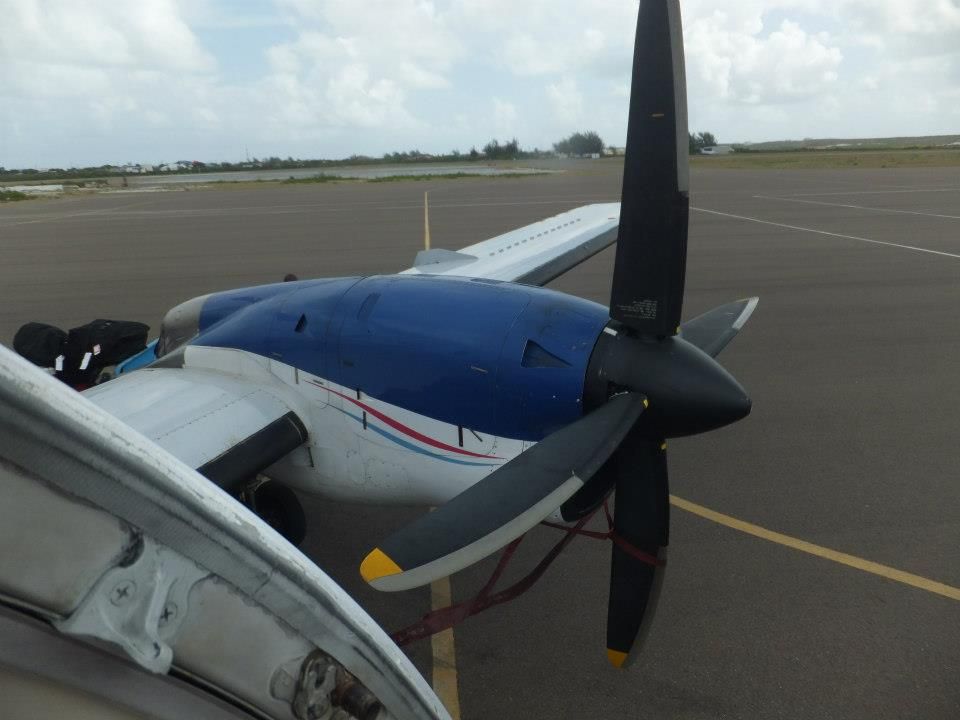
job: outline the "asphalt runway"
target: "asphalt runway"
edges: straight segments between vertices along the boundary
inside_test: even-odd
[[[960,718],[960,601],[934,592],[936,582],[960,589],[960,169],[797,171],[721,171],[694,169],[685,318],[741,296],[760,295],[760,308],[720,359],[752,394],[753,414],[730,429],[670,443],[671,490],[681,498],[786,535],[920,576],[918,587],[769,542],[675,508],[672,517],[670,563],[655,624],[637,663],[624,673],[606,665],[604,635],[609,548],[602,542],[577,539],[533,589],[514,602],[468,620],[455,630],[457,688],[462,718]],[[422,242],[422,192],[430,190],[433,246],[454,249],[578,205],[619,199],[619,166],[603,160],[566,174],[531,178],[243,188],[107,195],[0,205],[0,339],[8,343],[18,325],[32,319],[70,327],[100,316],[140,320],[157,327],[165,308],[190,297],[215,290],[279,280],[287,271],[305,277],[392,272],[409,266]],[[385,596],[363,586],[355,568],[369,547],[420,510],[344,506],[310,499],[311,532],[304,549],[391,630],[415,619],[431,606],[427,590]],[[608,295],[613,253],[607,250],[557,281],[553,286],[603,303]],[[530,568],[559,535],[540,527],[524,540],[507,580]],[[489,560],[451,579],[455,599],[467,598],[484,583],[494,564]],[[424,640],[409,650],[429,681],[434,670],[432,645]]]

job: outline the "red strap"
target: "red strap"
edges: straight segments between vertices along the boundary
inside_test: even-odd
[[[432,611],[424,616],[421,620],[391,634],[391,638],[400,647],[450,628],[465,619],[496,605],[512,600],[530,588],[539,579],[560,553],[592,516],[592,514],[580,520],[550,551],[531,572],[510,587],[491,595],[490,591],[500,577],[523,537],[518,538],[506,547],[491,578],[477,596],[469,600]]]
[[[544,521],[543,525],[564,531],[565,535],[554,546],[533,570],[516,583],[499,592],[491,594],[524,536],[519,537],[506,546],[491,577],[474,598],[429,612],[418,621],[391,634],[391,638],[400,647],[453,627],[467,618],[496,605],[512,600],[525,592],[536,583],[564,548],[578,535],[600,540],[609,539],[635,558],[653,566],[664,565],[663,561],[635,547],[613,531],[613,520],[605,500],[602,506],[609,526],[606,532],[589,531],[582,529],[598,511],[595,510],[579,520],[574,526],[570,527]]]
[[[608,501],[604,499],[603,508],[609,529],[605,532],[582,530],[546,521],[540,524],[553,528],[594,539],[603,540],[609,539],[634,558],[652,566],[660,566],[664,564],[660,559],[634,546],[621,536],[615,532],[613,520],[608,505]]]

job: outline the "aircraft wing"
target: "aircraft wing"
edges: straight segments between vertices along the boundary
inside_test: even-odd
[[[227,372],[228,368],[178,367],[157,367],[123,375],[84,392],[84,396],[220,486],[232,491],[304,443],[307,438],[306,428],[280,383],[264,368],[244,368],[243,376]],[[202,356],[204,348],[186,348],[186,354]],[[240,355],[220,350],[219,355]]]
[[[549,282],[615,242],[619,226],[620,202],[583,206],[469,246],[457,251],[437,249],[420,251],[413,267],[401,274],[434,274],[493,279],[541,286]]]

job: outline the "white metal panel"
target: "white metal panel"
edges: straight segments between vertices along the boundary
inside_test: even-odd
[[[620,202],[583,206],[461,249],[459,253],[476,257],[474,261],[461,264],[457,263],[448,269],[429,265],[407,269],[401,274],[440,274],[469,277],[477,277],[507,281],[515,281],[544,266],[548,263],[605,234],[615,232],[619,224]]]
[[[209,681],[235,695],[253,702],[277,718],[291,715],[289,703],[275,697],[271,687],[279,668],[303,658],[313,650],[313,645],[295,633],[278,634],[276,619],[246,597],[220,581],[206,580],[195,586],[190,597],[190,613],[181,626],[175,645],[176,660],[179,667],[202,675]],[[215,663],[209,662],[212,656],[218,659]]]
[[[0,459],[0,584],[0,592],[57,613],[67,613],[78,605],[94,581],[121,558],[131,543],[131,535],[117,519],[95,508],[80,504],[28,477],[26,471]]]
[[[147,368],[92,388],[84,393],[85,397],[156,443],[192,468],[200,467],[289,412],[291,408],[270,385],[278,382],[265,370],[267,385],[216,371],[187,368]]]

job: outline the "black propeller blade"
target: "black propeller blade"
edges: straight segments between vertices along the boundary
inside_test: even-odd
[[[506,545],[539,523],[582,487],[607,461],[636,423],[647,404],[646,398],[636,393],[621,393],[600,408],[547,437],[438,509],[421,517],[392,535],[366,556],[360,570],[365,580],[379,590],[403,590],[420,586],[469,566]]]
[[[759,300],[753,297],[732,302],[716,308],[686,322],[681,325],[680,334],[683,339],[697,347],[711,357],[715,358],[736,335],[751,316]]]
[[[619,230],[610,306],[611,317],[642,334],[666,336],[675,334],[679,325],[684,289],[689,199],[686,95],[680,10],[677,0],[641,0],[636,35]]]
[[[637,640],[641,641],[654,616],[666,560],[666,548],[669,536],[669,498],[665,441],[640,436],[635,431],[614,455],[617,473],[614,518],[614,542],[612,552],[607,628],[607,652],[609,661],[617,668],[625,667],[630,657],[630,651]]]

